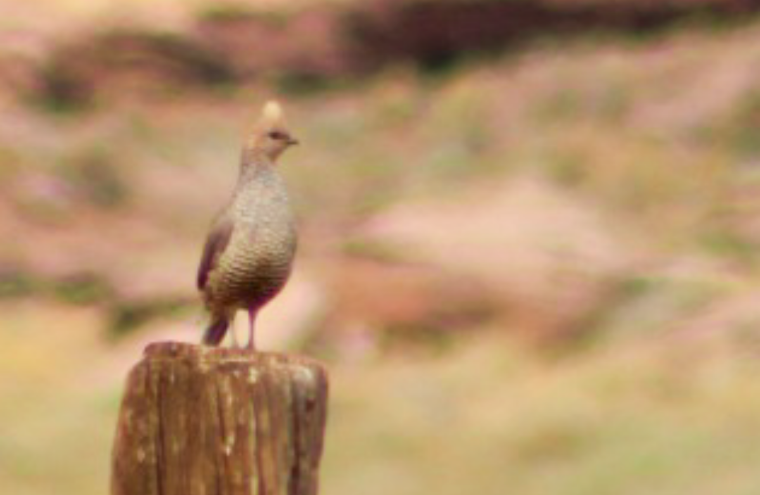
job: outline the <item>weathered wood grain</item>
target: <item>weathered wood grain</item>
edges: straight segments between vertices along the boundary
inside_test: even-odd
[[[323,444],[328,386],[326,370],[319,363],[303,357],[269,353],[252,353],[244,350],[214,348],[175,343],[162,343],[149,346],[142,361],[135,366],[129,375],[119,417],[113,454],[111,495],[316,495],[318,488],[318,470]]]

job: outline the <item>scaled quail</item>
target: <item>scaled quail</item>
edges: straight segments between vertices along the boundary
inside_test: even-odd
[[[282,290],[289,277],[297,243],[294,221],[284,183],[276,171],[276,161],[285,150],[298,143],[287,130],[280,106],[271,100],[265,105],[260,119],[252,135],[243,147],[239,177],[231,199],[215,220],[206,240],[197,275],[197,287],[201,291],[211,319],[203,337],[203,344],[217,345],[221,342],[239,309],[248,310],[250,324],[248,349],[255,350],[254,328],[257,312]]]

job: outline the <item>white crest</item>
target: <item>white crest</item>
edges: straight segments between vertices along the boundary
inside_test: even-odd
[[[266,102],[263,108],[262,116],[265,121],[272,123],[282,120],[283,116],[283,112],[281,107],[277,101],[270,100]]]

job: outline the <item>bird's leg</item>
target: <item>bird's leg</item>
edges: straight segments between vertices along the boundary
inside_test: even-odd
[[[257,314],[258,309],[253,308],[249,308],[248,312],[249,314],[249,340],[247,345],[247,349],[251,351],[255,351],[256,349],[254,340],[255,328],[255,322]]]
[[[229,331],[231,342],[231,344],[233,349],[237,349],[241,347],[238,341],[236,330],[234,324],[234,320],[230,325]]]

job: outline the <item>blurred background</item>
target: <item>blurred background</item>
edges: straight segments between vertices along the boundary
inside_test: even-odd
[[[111,444],[124,378],[148,342],[169,339],[197,342],[206,321],[193,282],[206,229],[236,180],[240,145],[266,98],[282,100],[294,133],[303,142],[280,161],[300,217],[301,246],[293,279],[283,295],[262,312],[259,347],[312,354],[330,364],[333,386],[321,491],[330,495],[460,495],[465,493],[539,495],[747,495],[760,493],[760,271],[760,7],[752,0],[321,0],[215,1],[0,0],[0,488],[10,495],[93,495],[107,492]]]

